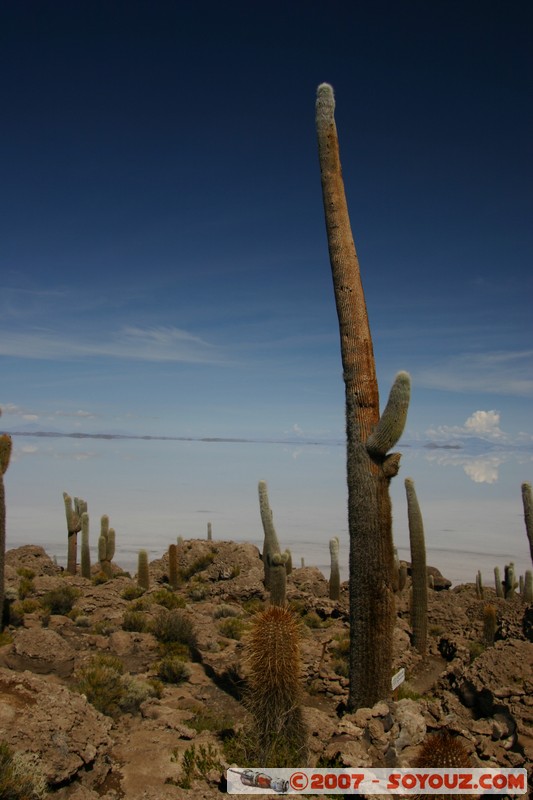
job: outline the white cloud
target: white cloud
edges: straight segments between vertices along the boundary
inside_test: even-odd
[[[479,410],[473,413],[465,422],[464,427],[467,431],[475,435],[487,436],[491,438],[500,438],[504,435],[499,426],[500,420],[500,413],[494,410],[485,411]]]
[[[11,415],[20,417],[27,421],[35,421],[39,419],[39,415],[38,415],[33,412],[23,408],[13,403],[0,404],[2,411],[5,415]]]
[[[508,436],[500,429],[500,412],[493,410],[477,410],[464,422],[463,426],[440,426],[428,429],[425,434],[435,441],[440,441],[464,439],[470,437],[477,437],[491,441],[508,442]]]
[[[139,327],[127,326],[117,331],[112,331],[103,337],[89,333],[85,336],[71,336],[67,337],[46,329],[15,333],[8,331],[3,331],[0,340],[0,355],[45,360],[62,360],[75,358],[92,357],[116,358],[160,362],[213,363],[223,364],[228,361],[221,348],[189,332],[175,327]]]
[[[518,351],[496,351],[479,353],[462,353],[415,373],[414,380],[418,386],[456,392],[480,392],[492,394],[533,397],[533,350],[522,350]]]

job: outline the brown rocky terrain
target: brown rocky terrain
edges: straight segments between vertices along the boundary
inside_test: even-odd
[[[0,739],[27,758],[27,763],[46,778],[51,798],[79,800],[164,800],[183,797],[216,798],[225,790],[225,769],[235,762],[233,745],[248,718],[241,698],[247,675],[247,635],[254,613],[268,603],[259,551],[252,545],[229,542],[190,540],[179,547],[180,585],[171,592],[167,556],[150,564],[150,588],[144,592],[114,565],[114,577],[104,582],[96,573],[92,581],[64,573],[39,547],[27,546],[6,553],[6,588],[11,599],[9,624],[0,640]],[[309,732],[310,765],[411,766],[428,734],[445,729],[457,736],[471,756],[473,766],[531,768],[533,761],[533,610],[517,595],[508,600],[498,599],[489,588],[479,600],[473,585],[429,592],[428,651],[424,659],[410,646],[409,583],[397,596],[394,672],[404,666],[407,678],[394,699],[351,714],[344,713],[348,686],[346,653],[348,637],[347,587],[343,586],[340,602],[329,600],[327,582],[319,570],[309,567],[294,570],[287,581],[287,599],[301,622],[300,647],[303,665],[304,716]],[[189,642],[166,650],[161,627],[174,604],[193,634]],[[160,663],[170,653],[187,662],[179,682],[161,681]],[[104,678],[97,701],[107,713],[97,710],[88,677],[96,659]],[[483,608],[489,602],[496,611],[495,643],[487,643]],[[437,574],[434,586],[447,585]],[[110,696],[118,685],[121,699]],[[55,607],[69,598],[64,609]]]

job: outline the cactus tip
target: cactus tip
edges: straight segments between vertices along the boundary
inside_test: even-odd
[[[334,88],[328,83],[321,83],[317,89],[317,100],[316,104],[317,116],[317,120],[326,123],[332,121],[335,108]]]

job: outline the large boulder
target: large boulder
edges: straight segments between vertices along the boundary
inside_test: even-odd
[[[66,677],[72,674],[74,667],[75,651],[62,636],[52,630],[38,627],[31,627],[27,629],[21,629],[16,632],[11,647],[6,649],[2,654],[0,664],[20,672],[26,670],[40,674],[54,674],[60,677]]]
[[[74,780],[79,777],[96,784],[104,778],[109,769],[107,754],[111,746],[109,734],[112,723],[92,707],[82,695],[72,693],[66,688],[27,672],[18,674],[0,667],[0,739],[5,740],[12,749],[32,755],[44,773],[51,788]]]

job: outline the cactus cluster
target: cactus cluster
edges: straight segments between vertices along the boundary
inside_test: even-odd
[[[303,719],[301,705],[302,693],[298,622],[288,607],[272,605],[264,611],[256,615],[248,641],[247,663],[249,672],[245,696],[245,703],[253,718],[253,726],[249,738],[252,746],[254,762],[269,767],[304,766],[307,755],[307,730]]]
[[[67,570],[70,574],[75,575],[77,567],[77,535],[82,529],[82,517],[83,513],[87,512],[87,502],[75,496],[74,501],[65,491],[63,495],[67,525],[68,539],[67,564]]]
[[[109,518],[106,514],[101,517],[101,530],[98,542],[98,554],[101,570],[107,577],[112,577],[112,565],[111,563],[115,553],[115,530],[109,527]]]

